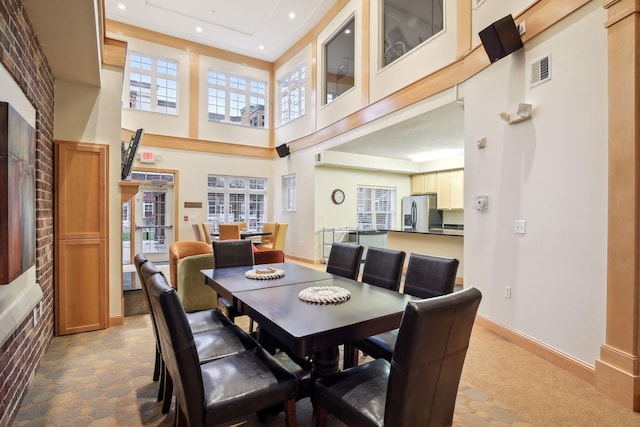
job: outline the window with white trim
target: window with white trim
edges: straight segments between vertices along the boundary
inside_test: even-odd
[[[267,86],[266,82],[226,73],[209,69],[208,75],[208,120],[224,122],[254,127],[266,128],[266,106]]]
[[[282,176],[282,182],[283,204],[285,211],[296,211],[296,174],[291,174]]]
[[[216,176],[210,175],[207,179],[207,222],[212,224],[215,232],[219,231],[218,225],[236,222],[247,222],[247,229],[261,229],[266,219],[267,199],[267,178],[262,178],[223,176]]]
[[[130,109],[154,112],[172,115],[177,115],[178,87],[178,62],[166,59],[155,57],[134,52],[129,52],[129,86],[128,93],[129,99],[128,104]]]
[[[301,64],[279,82],[280,88],[280,124],[285,124],[305,114],[306,90],[306,68],[305,64]]]
[[[357,186],[357,227],[362,230],[375,229],[392,229],[394,225],[396,192],[395,188],[387,188],[363,186]]]

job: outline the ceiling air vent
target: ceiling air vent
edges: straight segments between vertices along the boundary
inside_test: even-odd
[[[531,63],[531,74],[530,87],[533,87],[551,79],[551,64],[550,53],[544,56]]]

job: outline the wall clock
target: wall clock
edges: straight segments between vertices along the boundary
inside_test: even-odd
[[[333,202],[333,203],[338,205],[344,202],[345,196],[344,192],[340,189],[336,189],[332,191],[331,198]]]

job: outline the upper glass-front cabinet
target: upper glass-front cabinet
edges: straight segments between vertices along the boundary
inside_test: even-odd
[[[380,62],[382,68],[398,59],[416,47],[444,30],[444,13],[443,0],[381,0],[382,14],[382,34]]]
[[[331,102],[354,86],[355,28],[355,18],[351,18],[324,46],[324,62],[325,66],[324,75],[324,90],[323,105]]]

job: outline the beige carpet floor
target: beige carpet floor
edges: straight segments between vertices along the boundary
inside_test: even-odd
[[[107,330],[54,338],[17,415],[15,426],[173,426],[173,410],[167,415],[161,414],[161,404],[156,401],[157,383],[151,381],[154,356],[154,339],[148,314],[125,318],[125,325]],[[640,426],[640,415],[618,405],[597,392],[591,385],[501,338],[480,326],[475,326],[458,395],[453,426]],[[255,426],[283,426],[284,422],[282,415],[268,419],[266,424],[260,424],[253,414],[226,425]],[[298,426],[313,426],[311,406],[307,398],[297,403]],[[342,426],[340,422],[330,417],[330,426]]]

